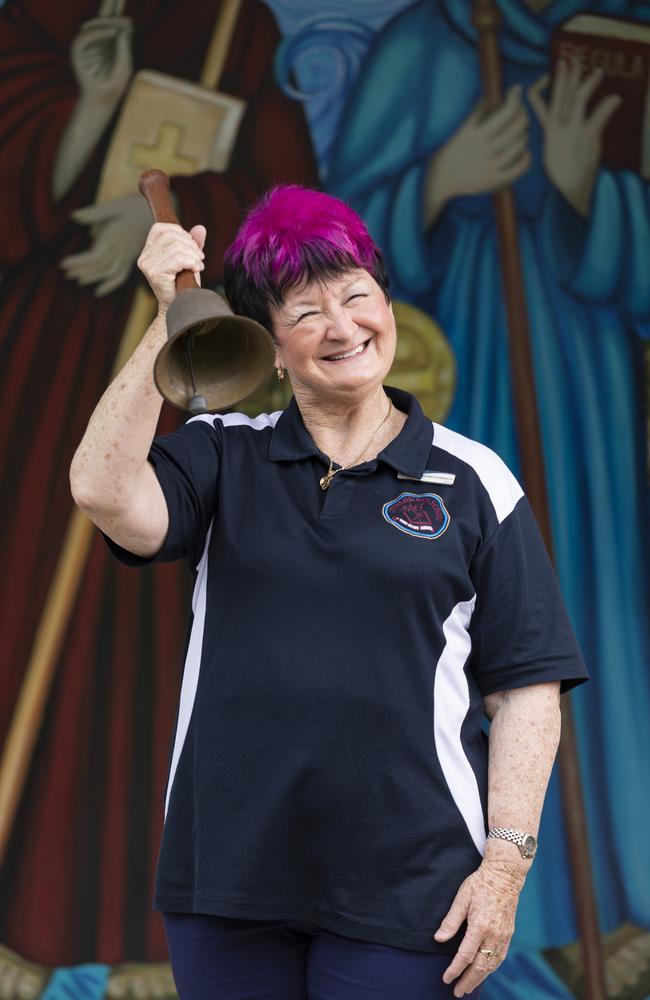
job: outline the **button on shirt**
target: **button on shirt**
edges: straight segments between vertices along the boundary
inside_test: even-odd
[[[515,477],[494,451],[425,417],[415,395],[384,385],[395,406],[409,415],[401,431],[375,459],[338,472],[325,492],[318,485],[329,464],[309,435],[294,396],[285,410],[250,418],[242,413],[195,416],[175,432],[156,438],[149,455],[169,507],[169,534],[154,560],[134,556],[107,538],[114,555],[130,565],[185,558],[194,577],[179,706],[172,741],[154,900],[155,909],[207,913],[250,919],[308,921],[348,936],[419,951],[455,953],[466,925],[447,943],[431,940],[464,878],[480,865],[486,840],[488,738],[482,728],[483,695],[557,679],[563,692],[588,679],[553,570],[528,501]]]

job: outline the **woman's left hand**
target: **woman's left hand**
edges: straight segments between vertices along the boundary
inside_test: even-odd
[[[461,997],[475,989],[485,978],[499,966],[506,956],[515,925],[515,914],[520,892],[527,872],[522,866],[508,861],[484,859],[479,868],[463,881],[449,910],[434,935],[436,941],[445,941],[455,935],[466,918],[468,926],[465,935],[451,963],[443,975],[443,982],[450,983],[463,973],[454,987],[454,996]],[[489,959],[478,949],[492,949],[494,953]]]

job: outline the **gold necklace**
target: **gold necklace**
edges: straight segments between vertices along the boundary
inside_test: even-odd
[[[355,459],[350,462],[348,466],[341,466],[339,469],[333,470],[333,462],[331,458],[329,460],[329,468],[326,474],[319,481],[322,490],[326,490],[333,478],[338,472],[355,465],[368,448],[376,435],[390,417],[393,405],[389,396],[389,403],[388,412],[371,436],[364,448]],[[313,436],[311,435],[317,447],[322,451],[323,450]]]

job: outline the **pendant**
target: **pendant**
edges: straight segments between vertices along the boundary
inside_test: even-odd
[[[330,484],[331,481],[337,470],[332,470],[330,469],[326,475],[320,479],[320,485],[322,490],[326,490]]]

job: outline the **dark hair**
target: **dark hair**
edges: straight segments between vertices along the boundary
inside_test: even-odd
[[[281,305],[288,290],[295,286],[342,275],[351,269],[362,268],[369,272],[390,301],[389,279],[382,254],[370,236],[360,217],[343,201],[325,193],[295,185],[282,185],[271,189],[249,210],[224,258],[224,291],[231,307],[236,314],[253,318],[272,332],[269,304]]]

